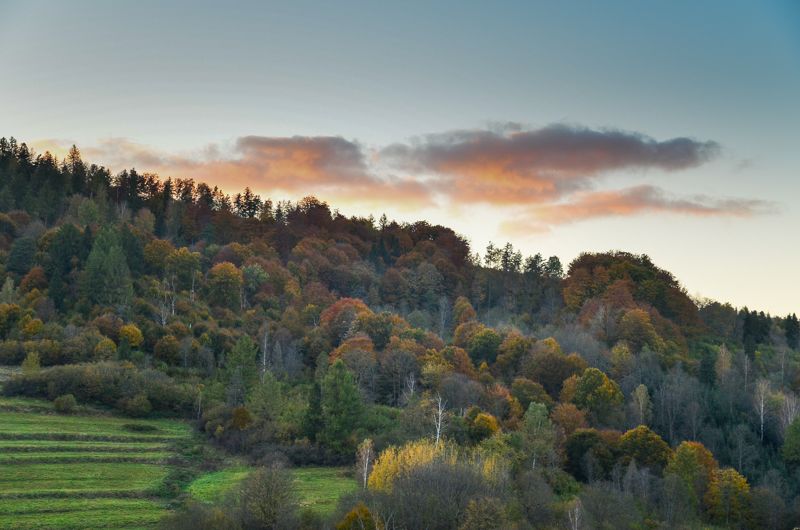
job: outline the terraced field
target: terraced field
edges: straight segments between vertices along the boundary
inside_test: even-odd
[[[134,529],[152,528],[167,512],[164,496],[168,477],[173,470],[169,463],[179,446],[191,438],[191,426],[182,422],[166,420],[137,421],[107,416],[95,411],[90,415],[57,415],[49,402],[20,399],[0,399],[0,529],[107,528]]]

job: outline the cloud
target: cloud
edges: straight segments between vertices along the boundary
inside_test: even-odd
[[[502,208],[536,231],[595,218],[657,213],[740,217],[773,212],[774,204],[758,200],[722,199],[705,196],[676,196],[655,185],[642,185],[598,191],[610,176],[625,171],[654,171],[661,174],[691,169],[708,163],[720,154],[720,146],[715,142],[682,137],[659,141],[643,134],[614,130],[595,130],[573,125],[554,125],[532,130],[514,122],[472,130],[461,130],[423,136],[373,150],[366,149],[361,143],[338,136],[294,137],[243,136],[225,144],[210,144],[198,150],[174,153],[150,148],[121,138],[103,138],[83,150],[85,159],[106,165],[117,171],[130,167],[174,177],[189,178],[215,185],[232,194],[247,186],[264,196],[297,198],[312,194],[337,204],[375,208],[379,206],[412,209],[427,207],[457,208],[479,204]]]
[[[719,155],[719,145],[712,141],[701,142],[690,138],[676,138],[661,142],[637,133],[588,129],[576,126],[554,125],[530,131],[514,123],[497,126],[490,130],[457,131],[422,137],[409,144],[393,144],[383,149],[380,154],[387,163],[411,173],[432,173],[440,176],[438,191],[446,190],[458,200],[496,204],[524,204],[549,202],[577,192],[590,190],[599,177],[610,172],[631,169],[657,169],[667,171],[677,171],[696,167]]]
[[[674,195],[658,187],[647,185],[639,185],[622,189],[575,194],[569,201],[553,204],[540,205],[526,210],[513,221],[507,221],[501,224],[501,230],[508,233],[531,231],[537,232],[548,231],[554,226],[570,224],[591,219],[629,216],[648,213],[664,213],[689,215],[701,217],[722,216],[747,217],[754,215],[772,214],[778,212],[778,205],[769,201],[750,199],[722,199],[699,195],[684,197]]]
[[[238,138],[230,144],[211,144],[199,150],[188,152],[173,153],[148,147],[122,138],[108,138],[97,140],[96,144],[82,150],[83,159],[100,162],[116,171],[135,166],[138,170],[158,173],[163,177],[191,178],[219,186],[228,193],[234,193],[247,186],[268,196],[303,196],[311,194],[349,204],[375,203],[378,197],[392,201],[414,201],[418,205],[433,206],[429,190],[416,179],[391,175],[379,176],[371,170],[371,162],[361,144],[338,137],[279,137],[246,136]],[[40,145],[58,145],[52,141]]]

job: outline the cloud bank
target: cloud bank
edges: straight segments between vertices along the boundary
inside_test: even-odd
[[[460,130],[423,136],[371,150],[358,142],[334,136],[292,137],[243,136],[226,145],[212,144],[198,151],[175,153],[160,151],[119,138],[103,139],[83,150],[86,160],[97,160],[115,170],[132,167],[169,176],[205,181],[232,193],[247,186],[268,197],[313,195],[347,205],[388,204],[404,209],[481,205],[504,208],[515,215],[526,228],[536,231],[597,218],[630,216],[650,213],[741,217],[773,212],[776,205],[765,201],[702,196],[678,196],[650,183],[615,189],[602,189],[609,176],[623,172],[661,177],[707,164],[721,154],[718,143],[682,137],[659,141],[642,134],[615,130],[595,130],[573,125],[552,125],[536,130],[511,122],[484,129]]]

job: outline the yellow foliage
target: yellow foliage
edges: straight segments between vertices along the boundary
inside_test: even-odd
[[[383,451],[377,460],[368,480],[369,487],[379,490],[386,491],[390,490],[393,480],[409,471],[410,469],[430,463],[438,456],[444,454],[447,450],[445,445],[441,443],[438,451],[431,440],[420,440],[411,442],[400,448],[390,447]]]
[[[131,324],[120,327],[120,338],[127,338],[129,343],[133,347],[138,347],[143,341],[143,337],[142,333],[139,328],[132,324]]]
[[[746,518],[749,504],[750,488],[745,478],[734,469],[728,468],[719,471],[710,486],[706,497],[706,501],[711,511],[717,518],[717,522],[723,522],[727,526],[733,521],[739,521]]]
[[[103,339],[105,340],[100,341],[94,350],[95,358],[101,360],[106,360],[110,359],[112,355],[116,352],[116,346],[112,340],[108,339]]]
[[[42,332],[43,326],[43,322],[38,318],[29,321],[24,327],[23,332],[26,338],[30,338],[35,336]]]

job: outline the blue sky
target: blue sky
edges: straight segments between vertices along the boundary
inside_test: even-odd
[[[349,214],[382,213],[403,221],[424,218],[452,226],[472,239],[475,249],[509,240],[525,253],[558,254],[566,263],[582,251],[618,249],[646,253],[681,280],[689,292],[781,314],[799,310],[800,280],[795,235],[800,227],[800,152],[800,4],[790,1],[671,3],[617,2],[335,2],[12,2],[0,0],[0,133],[55,152],[75,142],[87,158],[119,170],[130,164],[168,176],[201,176],[233,193],[247,184],[265,196],[298,199],[308,190]],[[640,149],[665,149],[673,138],[691,139],[695,149],[715,143],[713,156],[666,164],[612,149],[612,165],[550,164],[528,154],[540,144],[517,141],[540,136],[554,126],[607,143],[613,132],[622,132],[626,143],[642,137]],[[342,155],[326,139],[341,137],[354,163],[344,174],[338,161],[298,169],[286,160],[322,156],[306,149],[323,146],[327,157]],[[482,201],[475,196],[495,184],[530,201]],[[511,166],[476,167],[476,160],[520,155]],[[385,162],[394,145],[413,153],[394,165]],[[476,139],[476,132],[498,149],[469,152]],[[536,196],[542,183],[559,191],[556,195]],[[456,151],[467,157],[470,163],[440,156]],[[590,143],[568,157],[583,157],[593,149]],[[277,148],[289,159],[273,163]],[[311,139],[300,143],[280,140],[294,137]],[[450,195],[448,187],[470,189]]]

